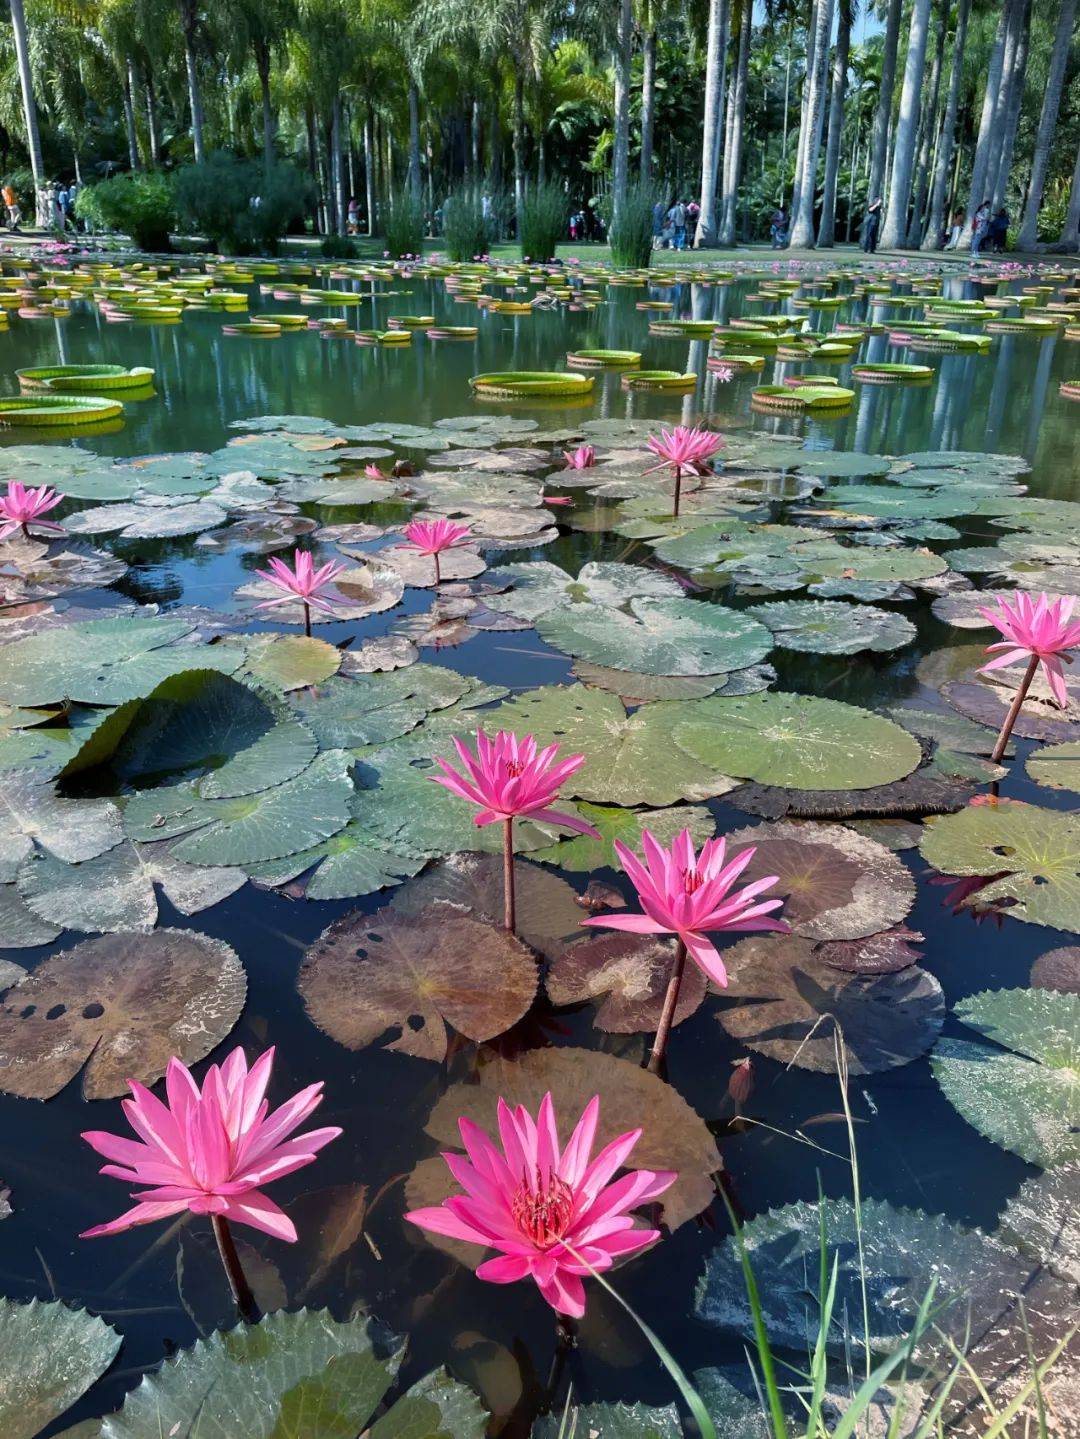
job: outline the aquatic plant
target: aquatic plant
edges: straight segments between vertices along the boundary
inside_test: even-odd
[[[554,762],[559,745],[551,745],[540,751],[532,734],[521,738],[511,732],[500,731],[492,738],[477,730],[475,756],[461,740],[455,738],[454,745],[467,773],[462,776],[446,759],[436,759],[444,774],[430,779],[480,807],[473,821],[478,828],[501,820],[504,826],[504,927],[513,932],[515,925],[513,842],[513,821],[517,816],[546,821],[598,839],[598,831],[574,815],[550,809],[562,783],[577,772],[586,759],[582,753]]]
[[[560,1148],[551,1092],[544,1095],[535,1120],[522,1104],[513,1110],[501,1097],[497,1108],[501,1150],[484,1131],[463,1116],[458,1124],[467,1158],[449,1153],[443,1156],[465,1195],[453,1195],[441,1205],[409,1211],[405,1217],[420,1228],[502,1252],[478,1267],[476,1277],[499,1284],[532,1277],[546,1301],[560,1314],[578,1318],[585,1313],[584,1274],[610,1269],[617,1258],[638,1252],[661,1236],[658,1229],[634,1227],[629,1210],[664,1193],[679,1176],[673,1171],[633,1170],[611,1184],[643,1133],[640,1127],[618,1136],[591,1159],[599,1119],[600,1097],[591,1098],[565,1147]]]
[[[311,636],[310,608],[314,607],[326,613],[333,613],[333,604],[338,602],[335,597],[325,593],[326,589],[346,567],[341,561],[330,561],[316,569],[310,552],[295,549],[293,566],[275,557],[268,558],[269,569],[255,572],[285,593],[282,597],[263,601],[255,607],[260,609],[275,607],[298,597],[303,603],[305,634]]]
[[[434,559],[435,586],[441,584],[440,553],[446,550],[463,546],[472,536],[468,526],[456,524],[446,518],[435,521],[413,521],[404,528],[405,540],[400,548],[413,549]]]
[[[1026,658],[1029,664],[1003,723],[991,757],[993,763],[1000,762],[1036,672],[1040,666],[1056,701],[1063,709],[1069,704],[1062,665],[1073,661],[1072,650],[1080,644],[1080,620],[1071,620],[1076,601],[1071,596],[1052,600],[1045,592],[1035,596],[1017,590],[1011,600],[1003,595],[994,596],[996,609],[981,607],[979,613],[1005,636],[1004,640],[987,647],[987,653],[1002,651],[980,670],[986,672],[1005,667]]]
[[[275,1050],[269,1048],[249,1069],[243,1049],[238,1046],[221,1066],[210,1066],[201,1090],[188,1068],[176,1058],[170,1059],[165,1078],[167,1105],[136,1080],[129,1081],[133,1097],[122,1102],[125,1115],[140,1139],[134,1141],[102,1131],[84,1131],[82,1138],[109,1161],[100,1172],[129,1183],[151,1186],[135,1195],[137,1205],[115,1219],[82,1232],[82,1239],[110,1235],[183,1212],[209,1215],[221,1258],[238,1308],[247,1316],[254,1306],[231,1236],[230,1220],[292,1243],[298,1239],[294,1224],[261,1187],[312,1163],[317,1152],[343,1132],[333,1126],[290,1137],[322,1102],[322,1081],[309,1085],[271,1113],[264,1098],[271,1074]]]
[[[555,181],[532,185],[525,196],[521,211],[520,246],[522,256],[545,261],[554,258],[559,242],[566,238],[568,200],[563,186]]]
[[[588,444],[582,444],[572,451],[564,451],[567,469],[579,470],[589,468],[595,465],[596,461],[594,447]]]
[[[781,898],[758,900],[779,878],[772,874],[734,891],[733,885],[753,859],[757,847],[749,846],[727,860],[725,839],[708,840],[696,854],[690,830],[684,829],[667,849],[646,828],[642,831],[644,862],[620,840],[613,844],[620,862],[636,888],[644,914],[595,915],[581,924],[644,934],[674,934],[678,939],[659,1025],[647,1068],[656,1073],[663,1057],[675,1013],[687,953],[715,984],[726,988],[727,975],[721,956],[706,934],[713,931],[790,931],[786,922],[766,917],[783,905]]]
[[[61,496],[49,487],[27,488],[17,481],[10,481],[6,496],[0,497],[0,541],[19,530],[24,536],[29,533],[28,526],[34,522],[38,528],[57,534],[66,533],[61,525],[39,519],[61,502]]]
[[[725,445],[720,434],[698,427],[676,426],[672,431],[662,430],[660,436],[649,435],[646,446],[662,460],[660,464],[645,472],[652,473],[670,466],[675,480],[673,516],[679,515],[682,473],[702,474],[706,462]]]

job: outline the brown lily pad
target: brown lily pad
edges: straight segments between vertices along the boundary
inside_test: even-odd
[[[561,1141],[564,1145],[587,1103],[595,1095],[601,1099],[594,1153],[621,1134],[640,1127],[643,1131],[628,1161],[630,1167],[677,1171],[679,1177],[657,1202],[665,1225],[673,1230],[705,1210],[714,1196],[714,1176],[721,1168],[721,1157],[707,1125],[673,1088],[630,1061],[600,1052],[568,1047],[533,1050],[517,1061],[496,1057],[479,1069],[479,1082],[457,1082],[437,1101],[424,1128],[442,1149],[461,1150],[458,1117],[467,1117],[492,1136],[497,1136],[497,1104],[500,1096],[510,1105],[522,1104],[534,1116],[546,1092],[552,1093]],[[407,1209],[438,1204],[452,1193],[460,1192],[444,1161],[438,1156],[420,1161],[407,1182],[405,1194]],[[485,1255],[477,1247],[425,1232],[424,1239],[475,1269]]]
[[[501,856],[462,852],[432,866],[421,875],[399,888],[389,906],[403,916],[420,916],[436,905],[448,904],[488,926],[501,926],[503,914],[503,876]],[[515,859],[516,934],[548,960],[557,958],[572,943],[581,938],[582,911],[574,888],[548,868]]]
[[[727,1033],[752,1049],[785,1064],[824,1073],[836,1072],[834,1037],[837,1030],[842,1034],[851,1074],[876,1073],[911,1062],[932,1047],[940,1031],[946,1010],[940,986],[931,974],[913,965],[898,972],[865,976],[832,967],[821,958],[810,941],[794,936],[753,936],[724,952],[731,985],[724,995],[743,1002],[717,1012],[717,1018]]]
[[[235,951],[224,942],[190,930],[160,929],[150,934],[122,933],[91,939],[45,960],[8,991],[0,1011],[0,1090],[20,1097],[46,1099],[58,1094],[84,1066],[82,1093],[85,1099],[112,1098],[126,1093],[129,1076],[149,1085],[161,1078],[172,1055],[189,1065],[205,1057],[230,1033],[239,1018],[246,996],[246,976]]]
[[[568,946],[552,965],[545,982],[551,1002],[560,1006],[599,1000],[594,1022],[597,1028],[612,1033],[653,1033],[658,1027],[675,948],[674,941],[655,936],[593,931],[590,937]],[[674,1019],[676,1026],[694,1014],[705,998],[708,983],[702,971],[691,962],[685,968]]]
[[[1031,970],[1030,981],[1031,987],[1070,993],[1080,993],[1080,946],[1065,946],[1048,951],[1036,959]]]
[[[893,973],[917,962],[922,955],[914,946],[924,940],[923,934],[901,925],[893,929],[860,939],[833,941],[817,945],[816,956],[835,968],[862,974]]]
[[[889,784],[861,790],[812,791],[746,783],[732,792],[729,803],[745,813],[769,819],[797,818],[846,820],[855,817],[899,817],[954,813],[964,808],[979,787],[976,782],[945,774],[925,763],[909,776]]]
[[[390,1032],[397,1035],[384,1045],[389,1050],[441,1062],[447,1054],[447,1025],[472,1041],[483,1042],[505,1032],[528,1011],[537,990],[535,957],[524,943],[508,932],[445,903],[409,915],[388,906],[372,914],[355,911],[332,924],[307,951],[297,983],[312,1022],[346,1048],[363,1049]]]
[[[732,851],[750,844],[756,851],[740,882],[749,883],[775,873],[779,881],[769,893],[784,896],[783,917],[797,934],[816,940],[854,940],[876,934],[902,921],[915,901],[915,882],[903,862],[885,846],[842,825],[780,823],[743,829],[727,837]]]
[[[340,669],[341,673],[348,676],[391,671],[409,666],[419,660],[419,650],[406,636],[396,635],[376,636],[359,646],[343,653]]]
[[[379,560],[395,569],[407,586],[419,588],[432,588],[436,583],[434,557],[404,546],[394,546],[379,551]],[[487,568],[486,562],[473,550],[461,547],[444,551],[439,558],[439,571],[442,580],[467,580],[482,574]]]
[[[1060,709],[1046,687],[1040,688],[1036,680],[1018,715],[1013,731],[1014,736],[1051,743],[1058,743],[1080,738],[1080,697],[1074,689],[1070,691],[1068,707]],[[978,681],[968,682],[957,680],[942,685],[941,693],[948,702],[963,715],[998,732],[1008,712],[1016,687]],[[988,735],[987,751],[992,748],[993,738]]]

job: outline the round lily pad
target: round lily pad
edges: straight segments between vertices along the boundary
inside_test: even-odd
[[[589,873],[604,867],[619,869],[619,861],[613,846],[617,840],[634,848],[640,848],[643,829],[648,829],[661,844],[668,846],[683,829],[689,829],[696,849],[715,833],[715,820],[708,809],[698,806],[677,805],[655,810],[637,810],[580,802],[577,806],[577,814],[599,832],[599,839],[586,835],[576,835],[550,847],[533,851],[530,857],[538,862],[554,864],[567,871]]]
[[[505,593],[488,596],[489,608],[532,621],[570,604],[589,604],[617,608],[636,598],[682,598],[682,588],[666,574],[640,566],[615,562],[589,562],[583,566],[576,577],[556,565],[545,562],[506,565],[492,570],[487,577],[489,583],[506,589]]]
[[[917,633],[914,625],[904,617],[870,605],[847,604],[840,601],[796,601],[775,602],[757,606],[748,611],[772,631],[777,644],[786,649],[819,654],[852,654],[862,651],[889,652],[913,641]]]
[[[762,661],[772,647],[772,636],[764,626],[738,612],[697,600],[683,599],[634,599],[629,602],[629,613],[598,605],[567,605],[537,619],[537,628],[542,637],[555,648],[582,659],[606,666],[624,666],[657,675],[706,675],[730,672]]]
[[[336,673],[343,657],[337,647],[319,639],[300,635],[270,635],[248,636],[244,671],[260,683],[286,691],[296,690],[321,683]]]
[[[676,747],[707,767],[770,785],[810,790],[863,789],[888,784],[913,772],[923,755],[916,740],[892,722],[866,710],[827,699],[784,693],[765,692],[742,697],[705,699],[695,703],[693,716],[674,724],[671,735]]]
[[[441,1062],[447,1054],[447,1025],[477,1043],[503,1033],[526,1013],[535,995],[538,979],[534,957],[524,942],[502,929],[446,904],[409,914],[388,907],[373,914],[358,912],[346,915],[329,927],[306,953],[297,983],[313,1023],[349,1049],[364,1049],[389,1031],[397,1034],[385,1047],[394,1051]]]
[[[1051,950],[1038,957],[1032,966],[1030,979],[1031,987],[1080,994],[1080,946],[1065,946]]]
[[[921,959],[920,951],[914,947],[924,939],[922,933],[901,926],[860,939],[831,941],[819,944],[815,952],[817,957],[831,966],[861,974],[891,973],[905,968]]]
[[[1080,740],[1041,748],[1028,759],[1026,765],[1027,773],[1037,783],[1055,789],[1080,793]]]
[[[151,1085],[163,1075],[171,1055],[190,1065],[206,1056],[231,1032],[241,1013],[246,995],[246,976],[237,955],[228,944],[197,932],[163,929],[149,935],[118,934],[91,939],[47,959],[8,991],[0,1012],[0,1091],[22,1097],[46,1099],[58,1094],[85,1065],[82,1086],[83,1099],[112,1098],[126,1093],[129,1076]]]
[[[674,942],[661,937],[613,932],[593,932],[589,937],[567,947],[551,967],[544,982],[551,1002],[560,1006],[599,1000],[594,1022],[598,1029],[614,1033],[654,1033],[659,1024],[675,950]],[[676,1026],[695,1013],[705,998],[707,983],[704,973],[695,964],[685,968],[674,1019]]]
[[[946,1010],[940,985],[931,974],[913,965],[896,972],[862,975],[830,966],[815,953],[811,942],[794,936],[752,936],[723,953],[730,981],[724,997],[741,1002],[718,1011],[716,1017],[726,1032],[750,1048],[784,1064],[827,1073],[836,1072],[836,1034],[842,1035],[851,1074],[875,1073],[911,1062],[931,1048],[940,1031]]]

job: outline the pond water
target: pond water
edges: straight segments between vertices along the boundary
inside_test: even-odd
[[[813,449],[900,456],[922,451],[981,451],[1023,457],[1029,495],[1067,502],[1076,496],[1076,413],[1058,386],[1075,374],[1077,348],[1062,335],[994,334],[987,353],[915,354],[871,335],[857,359],[924,362],[934,373],[925,385],[855,384],[848,363],[827,368],[857,392],[849,411],[835,417],[771,417],[750,411],[753,387],[821,364],[773,361],[724,383],[706,369],[706,344],[648,336],[641,289],[611,287],[596,310],[496,314],[457,304],[439,279],[414,276],[359,290],[359,305],[319,310],[361,328],[415,313],[480,327],[475,342],[437,343],[418,333],[407,348],[367,348],[305,329],[268,340],[222,334],[228,315],[192,309],[177,325],[109,325],[96,305],[78,301],[66,320],[15,321],[0,341],[12,392],[17,368],[62,363],[150,364],[157,375],[154,397],[129,403],[120,429],[52,443],[121,458],[219,449],[257,416],[314,416],[340,427],[389,422],[428,426],[446,418],[495,414],[538,422],[516,445],[593,421],[706,422],[733,443],[782,434]],[[438,1098],[494,1061],[546,1046],[575,1046],[640,1061],[647,1036],[602,1033],[591,1002],[557,1009],[542,995],[508,1034],[484,1046],[453,1038],[445,1064],[387,1051],[379,1042],[351,1051],[312,1024],[296,986],[305,950],[343,913],[378,910],[396,891],[328,902],[251,884],[189,918],[159,895],[160,924],[214,936],[234,946],[247,971],[247,1005],[219,1057],[238,1042],[252,1055],[277,1045],[276,1099],[320,1077],[327,1085],[319,1123],[340,1125],[345,1135],[273,1192],[301,1230],[294,1249],[238,1230],[264,1302],[329,1308],[339,1318],[364,1307],[410,1340],[405,1373],[413,1379],[442,1364],[478,1390],[504,1433],[523,1435],[547,1403],[555,1340],[551,1313],[531,1285],[485,1285],[402,1222],[406,1177],[438,1148],[424,1127]],[[146,1368],[230,1319],[227,1297],[203,1223],[153,1226],[89,1243],[75,1236],[124,1208],[125,1188],[104,1177],[78,1134],[88,1128],[126,1132],[117,1100],[83,1101],[77,1080],[44,1104],[0,1094],[0,1179],[11,1188],[12,1216],[0,1223],[0,1292],[17,1300],[58,1297],[101,1314],[125,1336],[119,1360],[60,1424],[113,1411]],[[798,1200],[852,1192],[837,1077],[787,1065],[747,1047],[716,1021],[738,996],[736,984],[673,1031],[667,1079],[705,1121],[720,1147],[725,1188],[743,1219]],[[906,1061],[850,1080],[862,1195],[992,1230],[1008,1200],[1040,1170],[981,1135],[949,1101],[930,1069],[931,1034]],[[936,686],[971,671],[990,631],[954,628],[931,613],[932,595],[920,588],[886,607],[916,625],[916,639],[891,652],[838,655],[771,650],[777,690],[882,710],[901,705],[952,715]],[[912,846],[898,853],[917,887],[905,924],[921,934],[919,966],[939,981],[947,1008],[980,991],[1027,987],[1035,958],[1074,941],[1067,931],[966,907]],[[208,548],[193,535],[172,539],[89,538],[129,566],[112,586],[64,594],[80,618],[154,604],[163,616],[190,605],[231,616],[238,631],[298,633],[233,595],[265,557],[240,545]],[[743,1339],[693,1317],[694,1285],[730,1226],[719,1199],[615,1276],[619,1290],[651,1323],[687,1370],[742,1363]],[[699,373],[689,394],[627,394],[617,372],[601,371],[585,404],[482,404],[470,396],[469,375],[485,371],[563,369],[566,351],[590,347],[642,349],[645,365]],[[671,1401],[670,1385],[634,1324],[593,1284],[577,1347],[560,1378],[583,1400]],[[575,681],[574,660],[530,628],[458,630],[453,643],[422,647],[420,660],[517,693]],[[576,574],[587,561],[656,565],[647,543],[601,527],[601,500],[548,480],[575,504],[551,511],[560,533],[550,543],[484,551],[490,566],[542,560]],[[761,275],[748,269],[731,284],[652,287],[679,315],[717,322],[787,307],[751,299]],[[431,589],[406,587],[400,604],[360,620],[319,625],[318,638],[355,646],[430,608]],[[1033,784],[1023,766],[1037,743],[1020,738],[999,795],[1070,811],[1075,792]],[[301,505],[321,525],[402,523],[411,510],[401,501],[377,506]],[[806,591],[755,593],[697,575],[689,594],[742,612],[770,600],[806,599]],[[956,538],[926,542],[939,555],[1001,538],[987,517],[947,514]],[[736,806],[737,793],[707,802],[720,834],[760,822]],[[727,1090],[733,1064],[751,1052],[755,1084],[738,1117]],[[29,968],[86,937],[69,931],[49,945],[0,953]],[[868,318],[867,296],[810,319],[819,330]],[[609,868],[562,875],[579,892],[594,878],[633,896],[626,877]],[[943,292],[951,299],[984,298],[987,287],[948,271]],[[95,772],[72,783],[71,794],[116,793],[117,776]],[[251,313],[295,309],[250,286]],[[4,446],[48,441],[48,431],[9,431]],[[768,519],[794,525],[796,502],[770,504]],[[390,440],[391,456],[424,465],[423,453]],[[942,1033],[973,1038],[949,1013]],[[361,543],[373,553],[394,540],[392,534]],[[72,499],[56,513],[61,519],[87,506]],[[1031,282],[1027,276],[1000,284],[1001,294]]]

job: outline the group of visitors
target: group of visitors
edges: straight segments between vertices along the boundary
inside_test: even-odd
[[[75,206],[80,187],[76,179],[68,183],[49,182],[45,187],[45,199],[51,228],[63,232],[70,230],[77,231],[79,227],[75,214]],[[4,183],[0,190],[7,227],[11,233],[21,233],[22,209],[18,194],[10,177]]]
[[[677,198],[669,205],[663,200],[658,200],[653,208],[652,228],[654,249],[671,249],[682,252],[693,244],[701,207],[692,199],[684,200]]]
[[[776,249],[787,246],[790,220],[784,204],[782,202],[774,211],[770,219],[769,233],[770,233],[771,248]]]
[[[972,256],[978,256],[986,249],[998,253],[1003,253],[1006,247],[1009,224],[1008,211],[1003,207],[993,214],[990,200],[984,200],[975,212],[972,221],[971,250]]]

